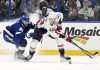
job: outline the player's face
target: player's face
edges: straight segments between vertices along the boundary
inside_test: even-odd
[[[29,23],[28,21],[23,21],[24,26],[27,27]]]
[[[44,8],[42,10],[42,16],[46,16],[47,12],[47,10],[48,9]]]

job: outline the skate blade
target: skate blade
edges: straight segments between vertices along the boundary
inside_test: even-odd
[[[68,64],[72,64],[71,60],[61,59],[60,58],[60,62],[68,62]]]
[[[24,62],[30,62],[30,60],[25,60],[24,58]]]

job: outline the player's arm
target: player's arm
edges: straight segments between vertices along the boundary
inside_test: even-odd
[[[35,29],[36,25],[37,24],[35,24],[31,22],[30,22],[29,26],[31,29]]]
[[[60,32],[62,31],[62,21],[60,19],[57,25],[57,31]]]
[[[20,31],[18,32],[16,32],[15,37],[16,38],[21,39],[25,38],[25,36],[26,34]]]
[[[15,30],[15,34],[14,37],[18,39],[22,39],[25,38],[25,32],[24,34],[23,29],[19,24],[15,24],[13,29]]]
[[[19,45],[23,38],[24,40],[25,37],[25,33],[21,32],[21,29],[23,31],[20,25],[16,23],[16,24],[11,25],[9,29],[12,34],[14,35],[12,39],[13,39],[14,43],[17,45]]]
[[[41,36],[46,33],[47,33],[47,29],[43,28],[35,28],[36,31],[34,32],[28,33],[27,36],[28,38],[33,37],[35,37],[37,35]]]

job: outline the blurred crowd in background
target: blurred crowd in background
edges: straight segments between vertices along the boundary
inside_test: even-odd
[[[64,16],[64,21],[99,21],[100,19],[100,0],[11,0],[11,19],[17,18],[26,13],[33,13],[38,9],[42,10],[41,9],[42,6],[46,6],[56,12],[62,12]],[[9,0],[0,0],[0,20],[8,19],[8,10]]]

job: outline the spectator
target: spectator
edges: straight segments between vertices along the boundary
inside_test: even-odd
[[[20,10],[21,0],[14,0],[16,4],[16,9],[19,10]]]
[[[4,0],[0,0],[0,16],[1,14],[0,19],[5,19],[7,14],[7,12],[6,14],[7,10],[5,6],[5,1]]]
[[[2,5],[1,4],[1,0],[0,1],[0,13],[1,17],[0,15],[0,21],[2,18],[2,14],[1,16],[2,12],[1,9]]]
[[[99,22],[100,20],[100,10],[99,8],[98,17]]]
[[[16,4],[14,0],[11,0],[11,7],[12,13],[11,11],[11,16],[15,16],[15,12]],[[5,4],[7,9],[7,14],[8,12],[8,10],[9,0],[7,0]],[[7,17],[8,17],[8,16],[7,15]]]
[[[98,5],[100,6],[100,0],[97,0]]]
[[[96,6],[97,4],[97,0],[90,0],[91,2],[91,4],[92,8]]]
[[[51,9],[54,11],[58,11],[57,10],[56,0],[51,0],[50,5],[51,5]]]
[[[62,20],[65,20],[63,21],[68,20],[68,16],[70,11],[70,8],[64,4],[67,3],[63,0],[61,0],[60,5],[60,12],[62,12],[64,17],[65,18]]]
[[[14,9],[16,6],[16,4],[14,0],[11,0],[11,9]],[[7,0],[5,4],[8,8],[9,2],[9,0]]]
[[[78,14],[78,9],[77,8],[73,8],[71,12],[70,11],[68,19],[71,21],[79,21],[80,19],[80,21],[84,20],[84,16]]]
[[[59,3],[61,3],[61,7],[60,11],[63,13],[64,17],[64,22],[66,19],[67,21],[69,17],[68,17],[70,12],[71,12],[73,8],[76,8],[76,4],[74,0],[66,0],[68,1],[64,0],[60,0],[63,1]]]
[[[2,6],[1,4],[1,0],[0,1],[0,11]]]
[[[76,4],[75,0],[68,0],[66,4],[66,5],[70,10],[71,12],[72,9],[77,7]]]
[[[50,5],[51,0],[46,0]]]
[[[99,10],[97,0],[89,0],[91,1],[91,5],[93,9],[95,18],[95,20],[98,20],[98,14]]]
[[[32,5],[33,3],[33,9],[32,7],[33,11],[31,12],[35,12],[37,10],[39,6],[39,1],[41,0],[33,0]]]
[[[98,20],[99,16],[98,13],[99,15],[99,8],[98,10],[97,6],[94,6],[93,8],[95,20]]]
[[[81,8],[81,4],[80,0],[76,0],[77,9],[80,10]]]
[[[87,20],[94,20],[95,19],[94,16],[94,12],[92,8],[93,7],[88,7],[92,4],[91,3],[89,0],[85,0],[83,1],[83,5],[82,10],[81,8],[78,12],[79,14],[83,14],[84,15],[84,19]]]
[[[23,13],[33,13],[35,10],[36,5],[37,7],[37,1],[39,0],[22,0],[20,8]]]
[[[15,17],[14,15],[15,19],[17,17],[23,16],[21,15],[23,14],[20,9],[21,1],[22,0],[14,0],[16,4],[15,13]]]

